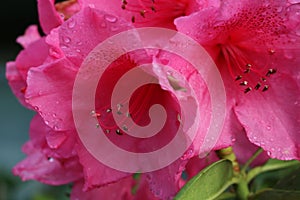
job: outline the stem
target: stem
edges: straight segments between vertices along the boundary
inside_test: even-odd
[[[241,171],[244,172],[245,172],[251,163],[263,152],[263,149],[261,148],[259,148],[253,155],[245,164],[242,168]]]
[[[246,179],[243,177],[241,177],[241,178],[237,185],[236,192],[237,190],[237,195],[238,199],[243,200],[247,200],[250,192],[249,191],[248,185]]]
[[[248,186],[246,173],[244,171],[240,171],[240,167],[238,162],[237,162],[235,153],[234,152],[232,147],[227,147],[229,148],[222,149],[216,152],[220,158],[231,160],[234,174],[234,178],[236,182],[236,194],[239,200],[247,200],[250,192]],[[248,165],[252,162],[251,160]],[[256,156],[255,157],[253,156],[254,157],[253,160],[254,160]]]

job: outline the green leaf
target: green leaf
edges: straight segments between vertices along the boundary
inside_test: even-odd
[[[296,167],[300,166],[300,162],[296,160],[286,161],[279,160],[273,159],[269,159],[265,165],[253,168],[254,169],[250,170],[247,176],[247,182],[249,183],[253,178],[262,173],[270,171],[282,169],[290,167]]]
[[[216,198],[232,184],[236,182],[233,178],[233,173],[232,162],[228,160],[221,160],[214,163],[203,170],[189,181],[180,191],[175,198],[175,200],[211,200]]]
[[[254,195],[250,196],[249,200],[264,200],[268,199],[277,200],[299,200],[300,198],[300,192],[298,191],[279,190],[270,189],[265,189]]]
[[[287,176],[279,180],[274,187],[274,188],[284,190],[295,191],[299,191],[300,193],[300,168],[299,168],[295,170]]]

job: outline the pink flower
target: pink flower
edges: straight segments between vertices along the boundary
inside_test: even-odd
[[[180,187],[181,172],[192,154],[186,155],[169,166],[157,171],[149,173],[143,175],[140,182],[136,183],[131,179],[131,174],[118,171],[102,164],[91,155],[83,145],[77,135],[72,116],[72,92],[75,78],[81,64],[91,50],[98,44],[107,38],[122,31],[130,29],[134,26],[154,25],[170,27],[175,18],[187,12],[187,1],[177,2],[174,10],[164,1],[157,1],[155,8],[147,7],[144,20],[143,14],[132,9],[137,7],[142,9],[146,8],[144,4],[131,2],[126,5],[126,9],[123,11],[120,4],[116,10],[115,4],[105,3],[103,8],[94,2],[82,1],[70,1],[57,5],[55,9],[53,0],[38,1],[40,21],[43,31],[48,35],[40,37],[35,26],[31,26],[22,37],[17,40],[25,47],[15,61],[7,64],[7,78],[14,93],[25,106],[36,111],[37,115],[32,121],[30,131],[30,141],[24,145],[23,151],[29,156],[13,168],[14,174],[21,176],[23,180],[35,179],[47,184],[57,185],[75,182],[72,198],[84,197],[93,198],[100,195],[104,197],[112,190],[123,188],[119,195],[124,195],[128,198],[138,199],[139,195],[146,195],[150,199],[160,198],[167,199],[175,195]],[[168,91],[164,90],[157,86],[149,86],[139,90],[133,103],[131,117],[141,124],[148,124],[149,118],[144,115],[152,104],[157,103],[164,105],[169,117],[162,131],[158,134],[157,138],[139,142],[124,134],[116,126],[111,116],[108,97],[111,93],[114,85],[121,75],[138,64],[151,61],[144,51],[134,52],[120,58],[110,67],[102,78],[96,96],[105,100],[96,105],[96,117],[99,112],[99,123],[104,130],[110,132],[109,138],[126,149],[134,151],[148,151],[154,148],[159,148],[169,140],[165,133],[173,133],[178,127],[179,123],[177,115],[179,111],[178,105]],[[130,191],[134,183],[140,185],[136,195],[132,195]],[[149,8],[153,13],[148,18]],[[125,142],[120,143],[120,137]],[[171,9],[171,15],[167,12]],[[136,17],[132,21],[132,15]],[[148,6],[148,2],[144,3]]]
[[[299,4],[295,1],[257,1],[245,0],[233,3],[229,1],[214,1],[203,9],[188,16],[177,18],[175,23],[178,30],[194,38],[208,50],[218,66],[223,78],[227,92],[227,118],[221,139],[233,143],[244,131],[252,143],[264,149],[270,157],[286,160],[293,159],[300,159],[300,131],[299,121],[300,123],[299,66],[300,62],[298,54],[300,53],[300,31]],[[245,130],[240,132],[241,128]]]

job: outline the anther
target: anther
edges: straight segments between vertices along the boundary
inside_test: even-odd
[[[126,114],[126,117],[130,118],[131,116],[131,115],[128,111]]]
[[[253,89],[251,87],[247,87],[244,91],[245,94],[251,91]]]
[[[97,111],[92,110],[90,114],[91,114],[91,116],[96,118],[101,116],[101,114],[96,112]]]
[[[266,75],[268,77],[271,75],[276,73],[278,71],[275,69],[269,69]]]
[[[96,128],[100,128],[100,125],[98,124],[96,124]]]
[[[110,133],[110,130],[106,129],[106,132],[107,134]]]
[[[109,113],[113,110],[109,108],[109,109],[106,110],[107,113]]]
[[[126,9],[126,5],[124,4],[123,3],[121,7],[124,11]]]
[[[261,76],[261,80],[264,82],[266,82],[266,78],[262,77]]]
[[[128,3],[126,0],[122,0],[122,4],[125,5],[129,4]]]
[[[251,69],[252,65],[248,63],[247,65],[246,63],[246,70],[244,70],[244,73],[249,73],[250,71],[250,67]]]
[[[269,86],[267,85],[265,85],[262,91],[264,92],[268,90],[269,88]]]
[[[146,11],[144,10],[142,10],[141,9],[140,14],[144,19],[145,17],[145,15]]]
[[[156,12],[156,10],[154,6],[151,6],[151,10],[154,12]]]
[[[256,91],[257,90],[261,87],[261,83],[258,82],[255,87]]]
[[[269,51],[268,51],[270,55],[271,55],[275,54],[275,50],[273,49],[269,49]]]
[[[236,75],[235,81],[240,80],[243,78],[241,77],[243,76],[239,75],[237,77]]]
[[[128,127],[125,125],[123,125],[122,128],[124,131],[128,131]]]
[[[246,81],[244,81],[239,84],[243,86],[249,85],[248,84],[248,82]]]
[[[135,16],[132,16],[131,21],[133,23],[135,23]]]
[[[116,132],[118,135],[122,135],[121,131],[118,129],[117,128]]]

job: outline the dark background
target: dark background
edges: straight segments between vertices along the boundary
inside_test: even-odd
[[[0,5],[0,20],[1,24],[0,39],[0,112],[1,110],[0,119],[0,200],[44,200],[65,199],[66,187],[51,187],[32,181],[22,182],[19,177],[13,176],[11,172],[12,167],[26,156],[21,152],[21,148],[28,138],[28,130],[31,119],[34,113],[21,106],[21,105],[12,93],[7,83],[5,76],[5,62],[14,60],[18,53],[22,49],[20,45],[16,43],[16,39],[19,35],[23,35],[27,27],[32,24],[38,24],[37,4],[36,0],[3,0]]]

